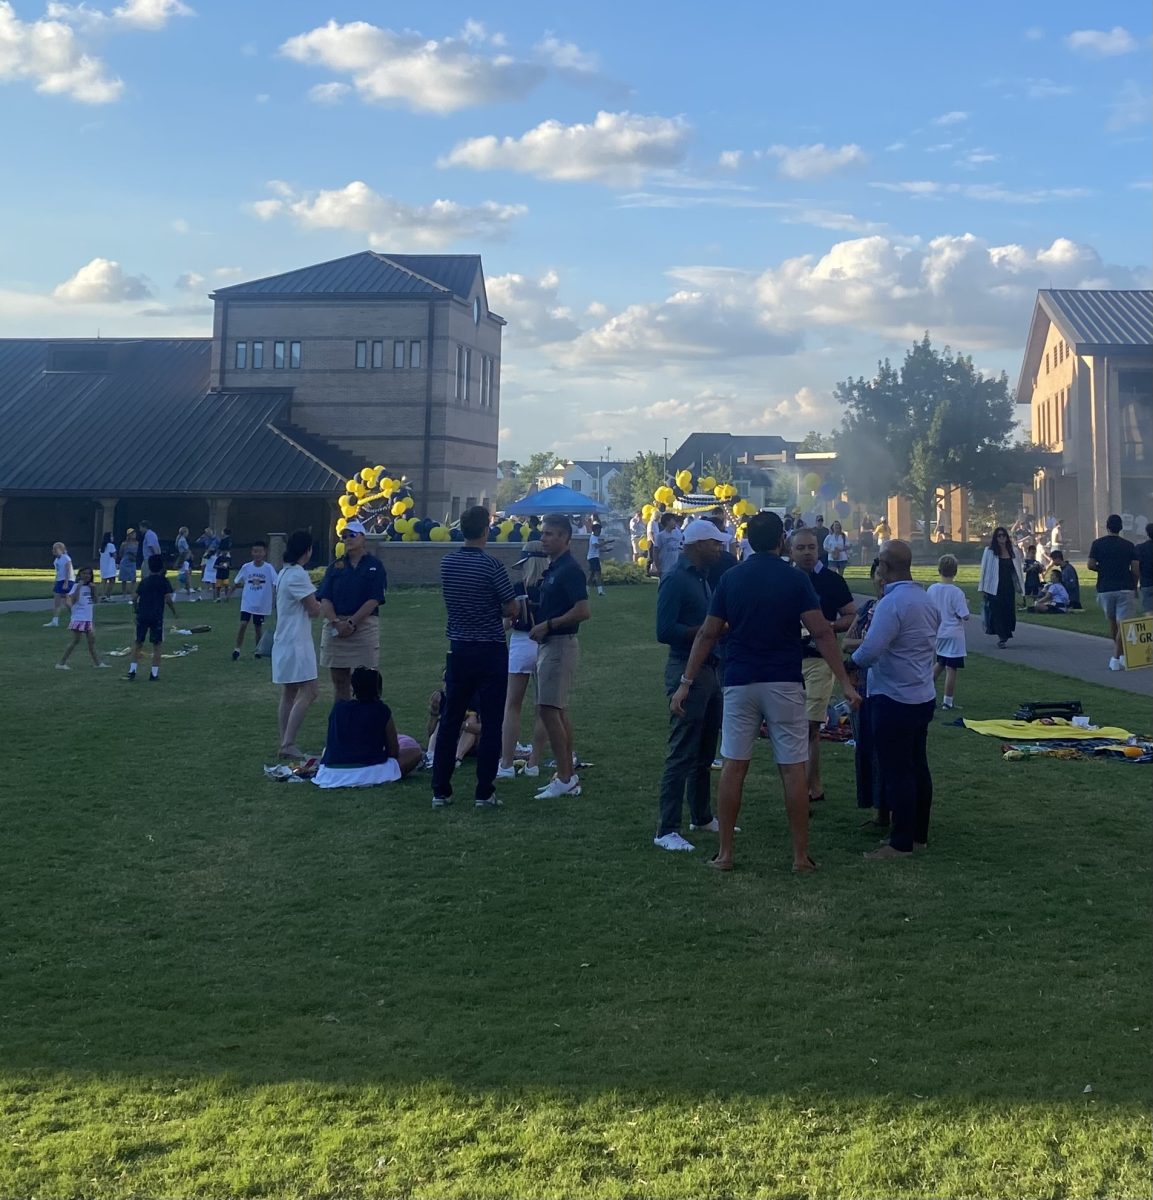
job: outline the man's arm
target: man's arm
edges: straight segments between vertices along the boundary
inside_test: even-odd
[[[878,602],[874,610],[873,618],[868,632],[860,647],[852,653],[851,660],[858,666],[867,668],[873,665],[896,637],[900,627],[899,619],[894,605]]]
[[[530,633],[530,637],[535,641],[543,641],[549,633],[558,632],[569,632],[574,630],[582,623],[590,618],[591,610],[587,598],[578,601],[566,612],[558,616],[537,624]]]
[[[725,629],[725,622],[718,616],[708,615],[696,633],[688,661],[682,676],[682,681],[670,699],[670,710],[679,717],[684,715],[683,704],[688,695],[692,682],[703,665],[713,653],[717,642]]]
[[[837,618],[832,624],[833,633],[844,633],[850,628],[854,621],[857,609],[856,600],[851,600],[847,604],[839,608]]]
[[[671,573],[661,584],[658,590],[656,621],[657,642],[671,646],[680,647],[690,646],[700,626],[687,624],[679,620],[682,598],[684,589],[682,572],[676,571]]]
[[[860,697],[850,679],[841,656],[833,627],[818,608],[801,613],[801,620],[811,636],[813,645],[818,649],[840,684],[846,701],[854,708],[860,705]]]

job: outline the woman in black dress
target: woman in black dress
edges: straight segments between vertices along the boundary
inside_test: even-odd
[[[983,552],[978,590],[983,595],[985,632],[998,638],[998,648],[1005,649],[1015,630],[1017,597],[1024,593],[1024,581],[1021,563],[1008,532],[1004,527],[997,527],[993,532],[989,545]]]

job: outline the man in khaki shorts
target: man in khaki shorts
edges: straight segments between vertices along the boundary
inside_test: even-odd
[[[541,581],[536,624],[529,635],[540,647],[536,670],[538,712],[547,733],[557,766],[556,777],[536,794],[539,800],[581,794],[580,780],[573,768],[573,732],[568,710],[569,694],[579,662],[578,626],[590,617],[586,577],[569,552],[572,524],[565,515],[549,514],[542,519],[540,545],[551,561]]]
[[[351,674],[356,667],[363,666],[375,669],[379,666],[379,628],[378,609],[384,603],[387,580],[384,565],[373,555],[368,553],[364,524],[353,519],[347,523],[340,536],[345,548],[344,555],[336,558],[328,568],[317,593],[323,621],[319,665],[329,669],[337,699],[352,699]]]
[[[817,595],[823,614],[832,626],[834,633],[842,633],[848,630],[856,613],[856,604],[848,585],[840,574],[821,563],[819,556],[821,542],[814,530],[802,527],[793,531],[789,539],[790,556],[795,567],[806,573]],[[827,710],[833,692],[834,678],[832,671],[811,639],[802,635],[802,668],[804,679],[809,752],[807,775],[810,802],[823,801],[825,797],[820,764],[820,732],[827,719]]]
[[[670,699],[671,711],[679,717],[696,678],[727,626],[721,754],[724,760],[718,794],[719,850],[710,865],[719,870],[733,869],[733,836],[746,778],[762,722],[766,725],[783,786],[792,842],[794,872],[807,873],[817,868],[808,851],[809,811],[806,776],[808,745],[801,657],[802,623],[842,686],[846,700],[855,708],[861,702],[841,660],[834,635],[808,577],[780,558],[784,534],[782,521],[774,512],[761,512],[749,520],[747,532],[753,555],[723,574],[713,594],[708,616],[698,632],[679,686]]]

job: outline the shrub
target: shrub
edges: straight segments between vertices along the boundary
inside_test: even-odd
[[[631,563],[622,563],[609,561],[603,563],[602,568],[603,581],[606,586],[644,584],[647,580],[644,568]]]

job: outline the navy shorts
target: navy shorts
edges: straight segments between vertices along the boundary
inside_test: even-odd
[[[163,642],[163,617],[155,619],[145,619],[137,618],[136,623],[135,640],[137,644],[143,644],[146,640],[157,646]]]
[[[54,595],[65,595],[70,592],[72,584],[68,581],[56,581],[53,586],[53,591]]]
[[[252,614],[242,610],[240,614],[240,621],[245,624],[251,621],[257,631],[260,631],[265,619],[265,615],[261,614]]]
[[[941,666],[947,668],[962,669],[965,665],[965,659],[963,656],[959,657],[953,657],[937,655],[936,662]]]

